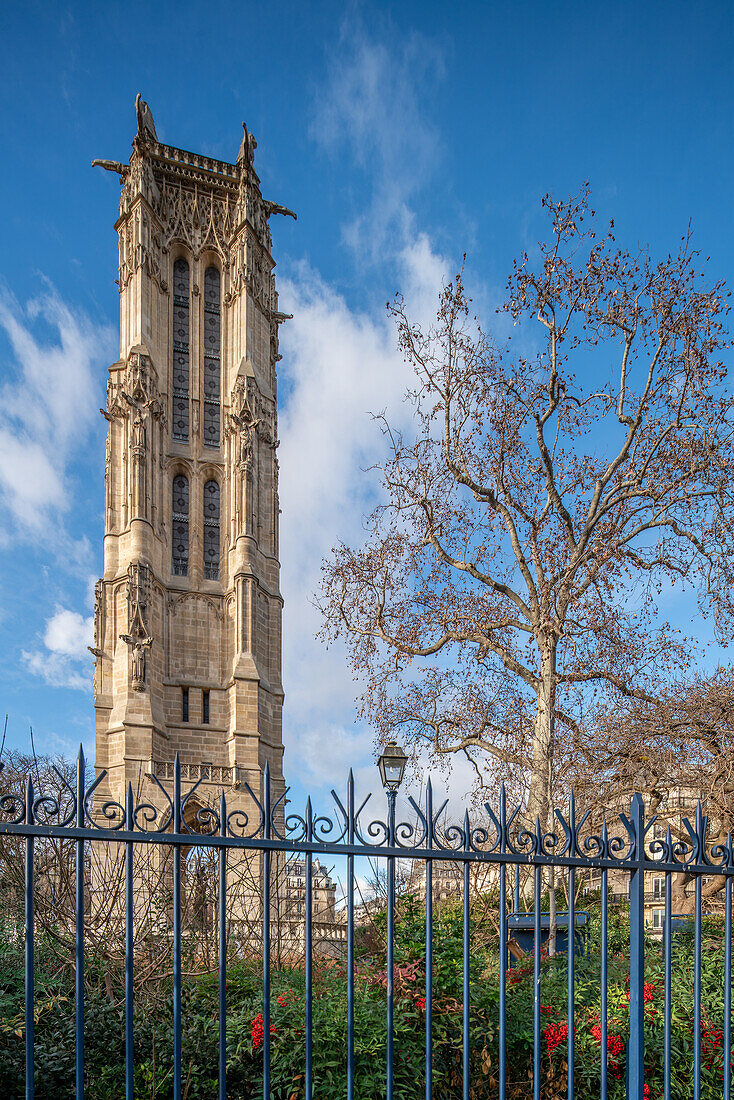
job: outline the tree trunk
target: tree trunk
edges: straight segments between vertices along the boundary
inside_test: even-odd
[[[541,833],[552,831],[553,761],[556,683],[556,644],[554,639],[541,648],[540,675],[537,697],[537,706],[533,742],[532,769],[530,778],[528,808],[528,827],[532,830],[539,821]],[[557,926],[554,869],[548,867],[545,877],[549,892],[550,914],[548,952],[552,957],[556,950]]]
[[[692,877],[681,873],[672,875],[671,888],[671,915],[692,915],[694,911],[694,899],[693,895],[688,895],[686,891],[687,884],[693,881]]]

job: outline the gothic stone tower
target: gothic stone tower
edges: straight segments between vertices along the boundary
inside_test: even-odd
[[[279,321],[268,217],[288,210],[262,198],[253,160],[256,141],[246,130],[234,165],[159,143],[149,107],[137,96],[138,129],[128,164],[98,160],[93,163],[120,175],[122,186],[119,220],[120,360],[110,367],[105,415],[108,425],[105,482],[104,575],[96,587],[95,628],[96,766],[108,770],[107,793],[119,801],[129,781],[139,791],[147,775],[170,781],[175,753],[179,751],[185,780],[201,779],[204,799],[224,785],[238,791],[246,780],[256,792],[266,760],[277,788],[282,782],[281,596],[279,591],[276,372]],[[143,791],[154,802],[154,783]]]

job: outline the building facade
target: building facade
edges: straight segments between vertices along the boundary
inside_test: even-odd
[[[120,801],[129,782],[151,802],[163,796],[152,778],[170,786],[174,755],[179,752],[185,781],[201,780],[201,802],[225,786],[234,809],[247,781],[256,793],[268,762],[276,796],[282,789],[281,595],[279,590],[277,419],[278,306],[268,218],[286,209],[263,199],[254,165],[255,140],[246,128],[235,163],[223,162],[160,143],[149,107],[137,97],[137,131],[128,163],[94,161],[120,177],[119,235],[120,359],[109,368],[105,417],[108,423],[105,475],[104,574],[95,587],[95,656],[96,766],[107,771],[102,794]]]

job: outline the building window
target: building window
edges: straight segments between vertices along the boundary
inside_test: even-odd
[[[186,687],[182,687],[182,723],[189,723],[189,689]]]
[[[653,880],[653,899],[661,899],[664,895],[665,880],[661,877],[655,877]]]
[[[211,266],[205,270],[204,283],[204,396],[203,439],[204,445],[208,447],[218,447],[220,443],[220,370],[221,319],[220,312],[221,278],[217,267]]]
[[[174,477],[173,482],[172,505],[172,564],[173,574],[179,576],[188,576],[189,548],[189,486],[188,479],[183,475],[179,474]]]
[[[205,689],[202,693],[202,724],[209,724],[210,720],[210,691]]]
[[[172,430],[174,440],[187,442],[189,438],[189,375],[190,283],[189,265],[185,259],[179,258],[174,262],[173,285],[173,399]]]
[[[655,909],[652,914],[653,920],[652,919],[653,928],[658,929],[662,929],[664,922],[665,909]]]
[[[204,487],[204,578],[217,580],[219,576],[220,536],[220,491],[218,483],[214,480],[209,480]]]

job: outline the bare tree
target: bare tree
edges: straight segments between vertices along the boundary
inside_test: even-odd
[[[125,957],[125,845],[115,841],[113,807],[107,806],[108,816],[91,801],[89,810],[103,828],[86,849],[83,919],[86,951],[104,964],[105,982],[110,997],[120,978]],[[172,973],[171,946],[173,886],[171,845],[138,842],[133,853],[133,927],[136,987],[154,990]],[[186,825],[192,830],[191,847],[182,849],[181,925],[185,976],[213,971],[218,967],[218,866],[216,849],[197,842],[197,832],[207,832],[211,823],[206,812],[215,809],[216,799],[209,805],[198,802],[186,809]],[[59,969],[73,969],[75,960],[76,884],[76,845],[72,838],[37,837],[34,850],[34,917],[37,930],[52,946]],[[28,774],[32,775],[36,794],[44,796],[36,811],[38,823],[55,823],[69,817],[75,803],[76,761],[10,752],[0,773],[0,798],[6,800],[2,808],[10,817],[22,801]],[[229,848],[227,858],[227,953],[238,960],[262,958],[263,881],[262,856],[259,851]],[[303,863],[276,852],[271,858],[270,887],[271,959],[274,966],[302,963],[304,951],[304,893],[291,887],[295,867],[303,874]],[[0,836],[0,919],[4,934],[21,938],[24,919],[25,843],[19,836]],[[317,955],[340,954],[341,923],[325,887],[328,876],[316,861],[313,878],[313,945]],[[144,790],[134,791],[136,803],[144,800]]]
[[[695,829],[696,804],[700,798],[707,819],[707,849],[726,843],[727,833],[734,833],[734,669],[721,667],[708,676],[698,675],[670,686],[656,704],[644,699],[628,699],[620,706],[603,708],[594,715],[592,724],[582,732],[581,751],[574,758],[566,776],[598,823],[603,810],[614,818],[621,808],[625,810],[634,791],[644,794],[648,817],[656,816],[654,836],[661,843],[669,830],[672,843],[691,846],[692,839],[684,820]],[[693,913],[694,898],[687,892],[694,878],[684,872],[673,876],[671,887],[674,913]],[[703,902],[712,904],[725,887],[724,876],[714,875],[701,884]]]
[[[385,499],[367,520],[367,538],[360,548],[339,545],[324,564],[321,600],[326,640],[344,636],[356,676],[364,679],[363,710],[384,737],[400,729],[408,740],[441,756],[460,753],[525,779],[529,820],[549,824],[558,761],[567,759],[581,733],[582,708],[620,698],[654,701],[658,683],[682,670],[691,656],[685,639],[659,618],[657,598],[663,587],[693,585],[724,636],[730,629],[733,496],[732,401],[720,357],[727,344],[725,291],[699,274],[699,258],[686,234],[677,252],[656,263],[644,248],[634,255],[616,246],[612,228],[598,239],[586,190],[565,203],[544,199],[552,231],[534,259],[524,254],[514,266],[503,310],[518,327],[524,353],[496,346],[471,315],[461,275],[442,290],[435,324],[425,331],[409,319],[400,297],[389,307],[396,321],[400,346],[414,373],[415,433],[407,439],[382,418],[390,454],[381,470]]]

